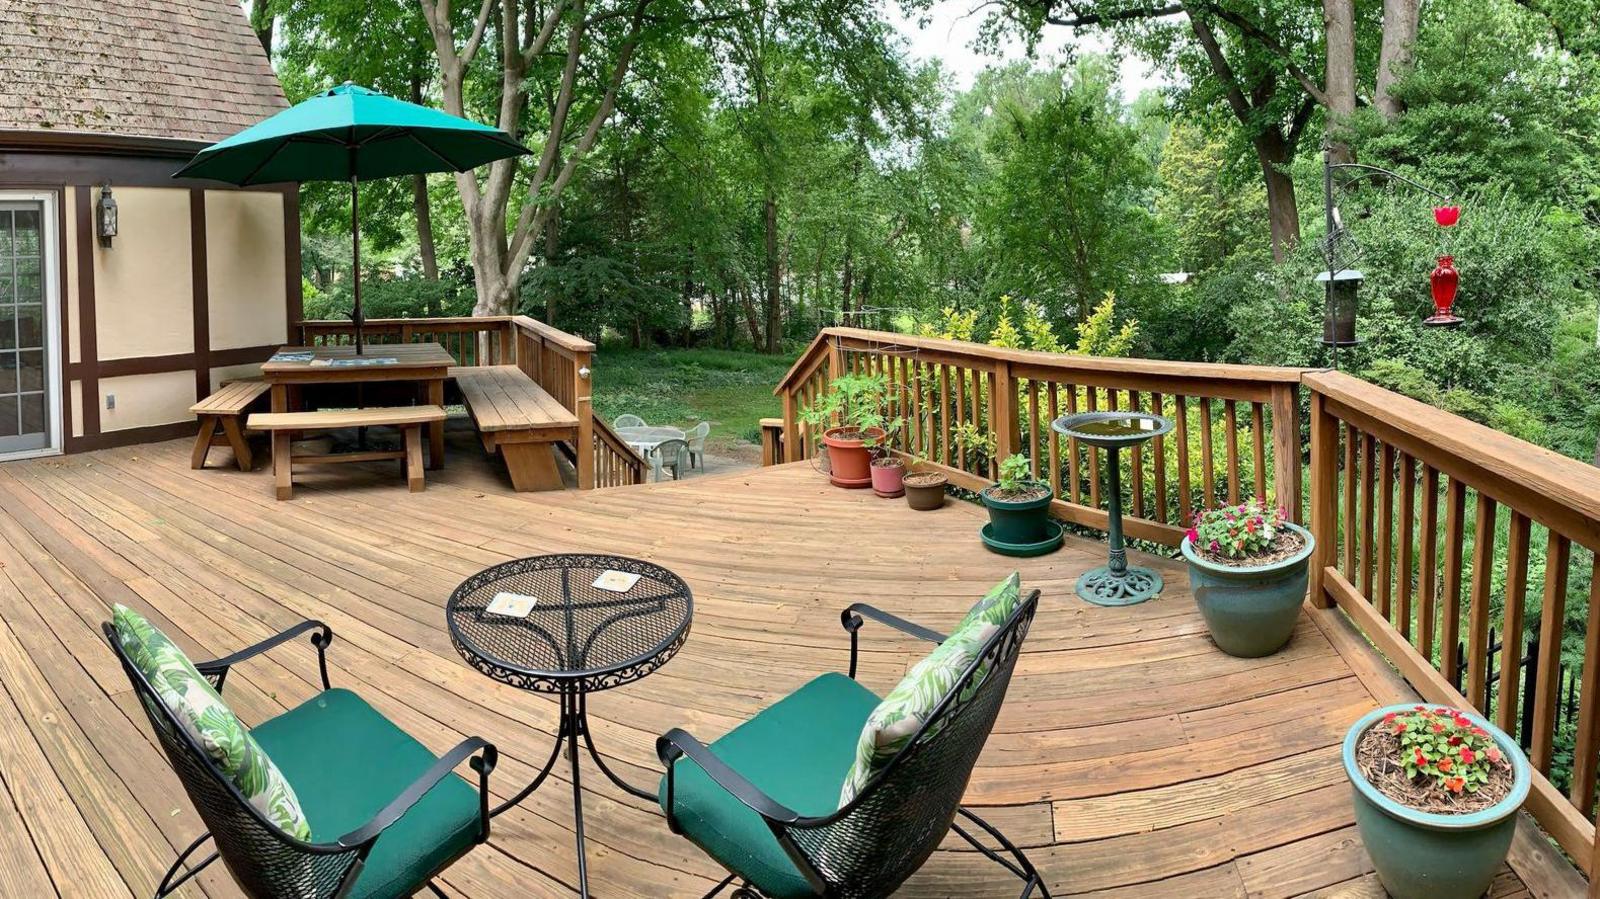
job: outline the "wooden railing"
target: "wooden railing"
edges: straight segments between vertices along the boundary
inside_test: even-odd
[[[602,448],[594,438],[597,422],[590,403],[593,343],[526,316],[493,316],[481,317],[397,319],[374,319],[364,322],[364,341],[375,345],[437,341],[453,356],[459,366],[515,365],[576,416],[579,423],[569,454],[576,470],[579,489],[597,487],[596,464],[603,461],[610,473],[600,485],[643,482],[642,463],[635,465],[627,455],[618,455],[610,444]],[[308,346],[353,343],[354,329],[350,321],[304,321],[298,325],[301,344]]]
[[[1544,828],[1594,879],[1596,861],[1593,810],[1600,729],[1600,576],[1593,554],[1600,549],[1600,470],[1341,373],[1316,371],[1302,380],[1311,393],[1311,527],[1318,539],[1310,598],[1316,606],[1340,608],[1427,701],[1477,707],[1510,734],[1518,735],[1524,633],[1539,629],[1530,733],[1522,733],[1536,775],[1528,807]],[[1551,783],[1567,604],[1574,574],[1590,577],[1571,784],[1565,795]],[[1502,611],[1498,665],[1491,665],[1491,608],[1498,597]],[[1529,618],[1529,588],[1539,591],[1538,618]]]
[[[1175,432],[1134,450],[1125,479],[1125,526],[1130,536],[1176,546],[1194,510],[1257,495],[1275,496],[1297,521],[1301,518],[1302,445],[1297,398],[1300,369],[1102,358],[1003,349],[979,344],[843,328],[823,330],[775,391],[783,399],[785,460],[815,457],[820,434],[800,416],[842,373],[884,376],[890,385],[888,417],[905,423],[890,435],[891,448],[917,460],[922,467],[944,471],[955,485],[976,489],[992,481],[999,460],[1019,451],[1029,458],[1033,474],[1052,483],[1058,497],[1051,511],[1061,519],[1103,529],[1107,504],[1099,450],[1059,436],[1049,425],[1056,417],[1081,411],[1125,409],[1155,411],[1175,419]]]
[[[1381,654],[1426,701],[1476,707],[1525,744],[1536,775],[1527,809],[1591,880],[1590,897],[1600,897],[1594,801],[1600,755],[1600,470],[1338,372],[1066,356],[852,329],[828,329],[806,350],[777,389],[785,416],[762,421],[763,459],[768,464],[814,458],[820,435],[800,413],[846,372],[881,375],[891,384],[889,416],[908,422],[892,436],[892,448],[922,468],[943,471],[956,485],[975,489],[991,482],[996,459],[1020,451],[1059,496],[1051,511],[1063,520],[1104,528],[1101,454],[1062,439],[1047,428],[1057,415],[1092,409],[1156,409],[1175,420],[1175,431],[1137,452],[1124,484],[1130,535],[1175,545],[1190,510],[1251,494],[1274,495],[1294,514],[1301,513],[1303,462],[1309,456],[1307,519],[1317,542],[1308,599],[1319,609],[1338,609]],[[1564,792],[1554,785],[1563,645],[1569,653],[1581,642],[1582,654],[1570,786]],[[1582,632],[1567,626],[1567,608],[1582,601],[1587,577],[1587,620]],[[1528,680],[1517,677],[1532,632],[1540,634]],[[1309,437],[1303,440],[1299,419],[1301,388],[1309,394]],[[976,437],[993,437],[994,453],[975,453],[967,443]],[[1496,607],[1500,608],[1499,645],[1490,638]]]
[[[592,418],[593,424],[593,466],[595,487],[625,486],[645,483],[646,462],[635,449],[623,441],[598,415]]]

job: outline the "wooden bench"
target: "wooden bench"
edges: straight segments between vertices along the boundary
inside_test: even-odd
[[[190,407],[191,413],[198,416],[199,431],[191,459],[191,467],[198,470],[203,468],[210,449],[217,441],[219,425],[235,455],[236,464],[240,471],[250,471],[253,466],[253,458],[240,421],[250,408],[269,392],[271,386],[262,380],[244,379],[228,383],[206,398]]]
[[[392,460],[400,460],[411,492],[421,492],[425,487],[421,432],[424,426],[445,421],[445,411],[438,405],[319,411],[254,414],[249,417],[248,427],[272,433],[273,465],[276,498],[282,501],[292,496],[292,469],[294,465],[332,464]],[[366,451],[332,454],[294,454],[291,449],[291,436],[294,432],[392,425],[402,431],[404,448],[396,451]]]
[[[578,417],[515,365],[452,367],[449,373],[455,381],[487,452],[499,452],[505,463],[515,489],[521,491],[562,489],[563,483],[552,452],[559,441],[577,441]]]

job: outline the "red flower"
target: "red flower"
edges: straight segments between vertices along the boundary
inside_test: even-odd
[[[1192,545],[1198,545],[1200,538],[1197,529],[1191,528],[1187,531],[1186,536]]]
[[[1426,710],[1425,706],[1421,705],[1414,706],[1414,710],[1421,712],[1425,712]]]
[[[1396,721],[1394,728],[1394,732],[1398,734],[1406,731],[1408,726],[1405,721]]]
[[[1462,742],[1462,737],[1458,736],[1452,736],[1448,738],[1448,744],[1452,746],[1460,745]]]
[[[1449,206],[1434,207],[1434,216],[1438,225],[1442,227],[1450,227],[1456,224],[1459,219],[1461,210],[1459,206]]]
[[[1463,764],[1471,764],[1475,761],[1476,757],[1474,753],[1470,747],[1462,746],[1460,750],[1460,758]]]
[[[1449,757],[1443,757],[1438,761],[1437,766],[1440,771],[1447,773],[1451,771],[1453,767],[1453,763]]]
[[[1465,780],[1459,777],[1447,779],[1444,784],[1449,790],[1458,794],[1462,792],[1465,786]]]
[[[1420,766],[1426,763],[1426,758],[1420,749],[1414,747],[1415,763]]]
[[[1453,716],[1453,722],[1457,727],[1465,729],[1473,726],[1471,720],[1458,713]]]
[[[1492,747],[1487,750],[1486,754],[1490,760],[1497,763],[1502,760],[1502,754],[1496,747]]]
[[[1398,712],[1390,712],[1384,715],[1383,721],[1387,722],[1393,721],[1398,715]]]
[[[1431,724],[1430,729],[1435,733],[1441,733],[1446,729],[1444,724],[1437,721]]]

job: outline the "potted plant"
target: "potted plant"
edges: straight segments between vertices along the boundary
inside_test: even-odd
[[[1353,788],[1355,815],[1363,843],[1385,889],[1396,899],[1451,896],[1474,897],[1483,895],[1506,857],[1515,830],[1516,814],[1529,794],[1531,768],[1514,740],[1474,712],[1441,706],[1397,705],[1374,710],[1355,723],[1343,743],[1343,765]]]
[[[903,460],[886,453],[884,453],[873,458],[870,464],[870,473],[873,489],[876,495],[883,498],[896,498],[904,494],[903,479],[905,467]]]
[[[1029,458],[1019,452],[999,462],[999,482],[982,490],[979,497],[989,512],[990,523],[985,530],[986,543],[1020,547],[1030,547],[1059,542],[1060,528],[1052,523],[1048,513],[1053,494],[1049,485],[1031,478]]]
[[[834,379],[816,401],[800,411],[799,419],[812,426],[825,427],[821,441],[828,448],[830,464],[830,481],[837,486],[847,488],[864,488],[874,485],[870,462],[878,449],[885,446],[888,433],[898,426],[898,420],[887,420],[884,414],[888,384],[884,376],[844,375]]]
[[[1308,563],[1316,542],[1307,530],[1287,521],[1283,511],[1257,498],[1243,504],[1198,512],[1180,547],[1188,564],[1191,588],[1216,645],[1231,655],[1250,658],[1270,655],[1288,642],[1296,626],[1307,587]]]
[[[902,481],[910,509],[921,511],[929,511],[941,508],[945,503],[946,495],[945,490],[948,480],[944,474],[932,471],[919,471],[904,475]]]

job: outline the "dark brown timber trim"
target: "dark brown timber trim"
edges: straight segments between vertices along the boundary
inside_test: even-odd
[[[289,185],[283,188],[284,204],[284,248],[286,291],[286,322],[285,343],[296,346],[303,341],[299,331],[299,322],[303,319],[302,260],[299,185]]]
[[[186,437],[192,437],[198,432],[197,421],[190,420],[180,422],[110,431],[92,436],[86,436],[77,441],[73,451],[81,452],[170,440]]]
[[[100,407],[94,264],[95,239],[93,225],[92,186],[80,183],[74,190],[75,198],[80,356],[77,377],[82,383],[83,407],[82,411],[83,437],[86,442],[100,433]]]
[[[207,363],[202,367],[195,353],[116,359],[100,361],[95,368],[100,378],[166,373],[190,370],[205,373],[208,394],[210,368],[263,362],[279,349],[281,345],[276,344],[208,351]],[[82,379],[89,366],[85,363],[78,363],[66,367],[69,378]]]
[[[206,227],[206,193],[204,189],[195,188],[190,190],[190,230],[193,309],[193,365],[196,381],[195,398],[197,402],[210,394],[211,365],[210,360],[209,308]]]

